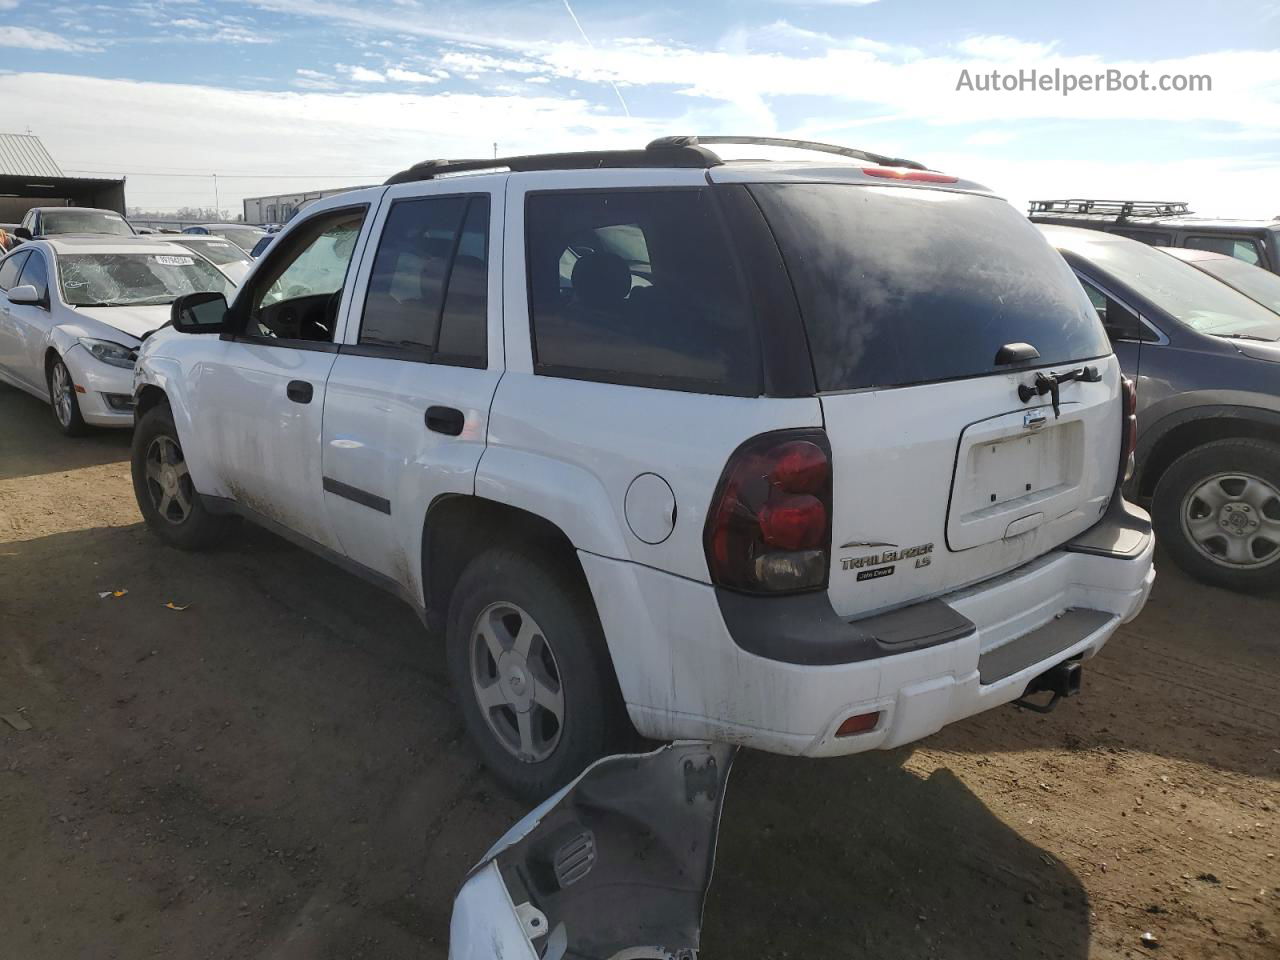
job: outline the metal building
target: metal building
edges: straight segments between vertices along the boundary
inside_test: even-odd
[[[29,208],[40,206],[89,206],[125,213],[125,180],[71,177],[65,176],[37,136],[25,134],[0,134],[0,222],[19,222]]]
[[[319,199],[363,188],[362,185],[342,188],[308,191],[264,197],[247,198],[243,199],[243,216],[246,223],[263,225],[274,224],[284,224],[305,207]]]

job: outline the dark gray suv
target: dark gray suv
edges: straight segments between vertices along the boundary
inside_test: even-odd
[[[1140,242],[1101,231],[1042,225],[1040,229],[1075,271],[1102,318],[1125,373],[1137,381],[1139,437],[1130,496],[1150,500],[1157,534],[1173,559],[1196,578],[1225,587],[1256,590],[1280,586],[1280,316],[1193,267]]]

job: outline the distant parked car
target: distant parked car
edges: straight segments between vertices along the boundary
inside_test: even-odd
[[[203,290],[228,295],[235,289],[230,281],[203,257],[167,244],[136,238],[71,236],[29,241],[0,260],[0,379],[51,403],[59,427],[68,435],[82,434],[87,425],[129,427],[133,421],[133,365],[143,337],[168,322],[171,302],[179,295]]]
[[[184,234],[219,236],[231,241],[239,246],[247,252],[253,249],[258,240],[265,235],[265,231],[256,226],[241,224],[225,224],[212,223],[190,226],[183,229]]]
[[[156,240],[176,244],[194,251],[210,261],[235,284],[239,285],[244,278],[253,262],[251,257],[239,246],[231,241],[218,236],[208,235],[179,234],[170,236],[155,236]]]
[[[28,210],[15,232],[22,240],[69,234],[102,234],[114,236],[135,236],[135,231],[125,218],[115,211],[95,208],[62,206],[58,207],[38,207]]]
[[[1125,373],[1137,380],[1139,438],[1129,496],[1140,500],[1149,498],[1157,535],[1175,561],[1199,580],[1229,588],[1258,589],[1280,586],[1280,316],[1209,275],[1148,245],[1104,232],[1047,226],[1040,229],[1074,270],[1099,313]]]
[[[249,254],[255,259],[261,256],[271,244],[274,240],[276,235],[273,232],[260,238],[254,245]]]
[[[1031,201],[1029,219],[1038,224],[1052,224],[1096,230],[1115,234],[1155,246],[1198,249],[1220,253],[1280,274],[1280,221],[1223,219],[1193,216],[1186,202],[1140,201],[1114,201],[1079,199]]]
[[[1226,255],[1204,251],[1188,249],[1160,248],[1165,252],[1193,266],[1280,315],[1280,276]]]

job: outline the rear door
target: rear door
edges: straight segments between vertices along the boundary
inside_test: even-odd
[[[485,447],[490,403],[503,367],[501,327],[502,199],[504,174],[402,184],[387,190],[355,285],[346,338],[329,376],[324,409],[323,484],[326,514],[348,557],[414,591],[421,560],[421,539],[426,510],[441,494],[472,494],[477,465]]]
[[[1072,272],[1032,226],[1003,201],[984,196],[930,188],[788,183],[752,187],[782,249],[804,316],[833,454],[835,492],[830,597],[842,616],[865,613],[944,593],[1010,570],[1045,553],[1095,523],[1114,491],[1120,444],[1119,367],[1095,312]],[[1088,366],[1097,378],[1062,383],[1056,412],[1049,394],[1022,401],[1018,388],[1034,385],[1037,372],[1062,374]],[[997,362],[1003,347],[1023,352],[1029,344],[1039,357],[1010,363]]]

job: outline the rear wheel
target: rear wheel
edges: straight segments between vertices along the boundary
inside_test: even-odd
[[[88,432],[88,427],[81,414],[74,382],[68,369],[61,357],[54,357],[48,366],[47,375],[50,402],[57,423],[62,432],[68,436],[82,436]]]
[[[579,575],[549,557],[527,554],[511,548],[495,548],[476,557],[463,573],[452,595],[446,631],[450,674],[468,732],[492,773],[515,794],[531,801],[540,801],[573,778],[593,761],[624,744],[625,715],[600,625],[588,592]]]
[[[1160,478],[1153,501],[1153,518],[1159,538],[1176,562],[1194,577],[1208,583],[1232,589],[1259,590],[1280,587],[1280,446],[1252,439],[1227,439],[1200,446],[1179,457]]]
[[[224,534],[230,518],[209,514],[193,485],[169,406],[162,402],[148,410],[137,424],[133,435],[131,468],[135,497],[146,524],[165,543],[183,550],[198,550],[216,543]]]

